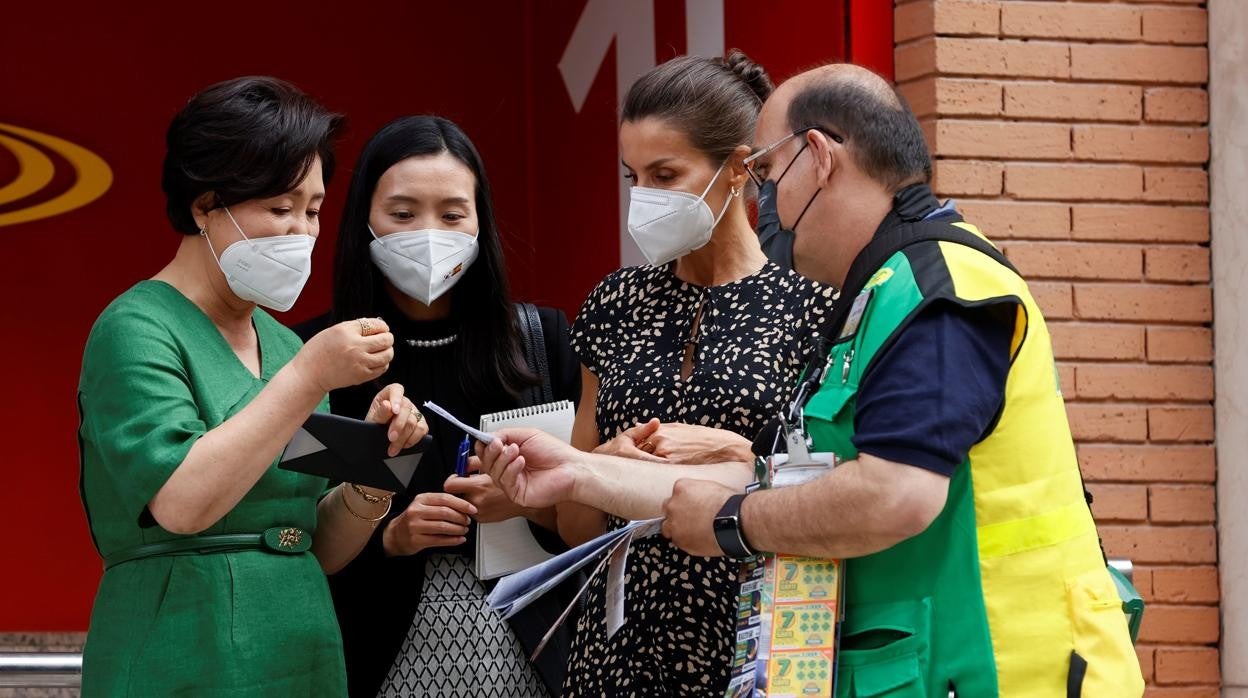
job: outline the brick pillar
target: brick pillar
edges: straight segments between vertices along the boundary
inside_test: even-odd
[[[1108,1],[903,0],[895,13],[896,79],[922,122],[934,156],[936,193],[956,199],[965,216],[1001,246],[1029,281],[1050,325],[1082,469],[1096,498],[1093,509],[1109,555],[1136,562],[1136,583],[1149,603],[1138,650],[1151,696],[1216,696],[1220,685],[1217,547],[1215,521],[1212,338],[1209,239],[1207,18],[1204,3],[1184,0]]]

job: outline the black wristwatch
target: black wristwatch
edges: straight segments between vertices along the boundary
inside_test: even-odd
[[[752,550],[745,540],[741,525],[741,505],[747,494],[737,494],[730,497],[715,517],[713,524],[716,539],[719,546],[728,558],[739,561],[744,561],[756,555],[756,551]]]

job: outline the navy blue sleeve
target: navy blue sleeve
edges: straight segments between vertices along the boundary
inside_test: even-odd
[[[968,309],[953,303],[937,301],[922,311],[879,356],[859,386],[853,443],[860,452],[951,476],[973,446],[985,437],[1003,405],[1006,378],[1009,370],[1014,305]]]

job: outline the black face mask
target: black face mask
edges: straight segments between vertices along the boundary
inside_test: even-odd
[[[759,188],[757,230],[761,248],[769,260],[786,270],[794,270],[793,255],[793,248],[795,240],[795,229],[818,194],[823,189],[818,189],[810,198],[791,228],[786,228],[782,225],[777,207],[777,186],[807,146],[803,146],[776,180],[767,179]]]

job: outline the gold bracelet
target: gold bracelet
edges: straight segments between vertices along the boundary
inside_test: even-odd
[[[376,528],[379,522],[383,520],[390,512],[392,504],[390,500],[386,500],[386,508],[384,512],[375,518],[371,518],[363,516],[352,509],[348,502],[344,490],[340,489],[340,499],[347,510],[351,515],[360,520],[370,524],[372,528]]]
[[[388,502],[393,498],[393,493],[379,497],[368,493],[358,484],[350,483],[350,487],[366,501],[371,504],[375,504],[383,502]]]

